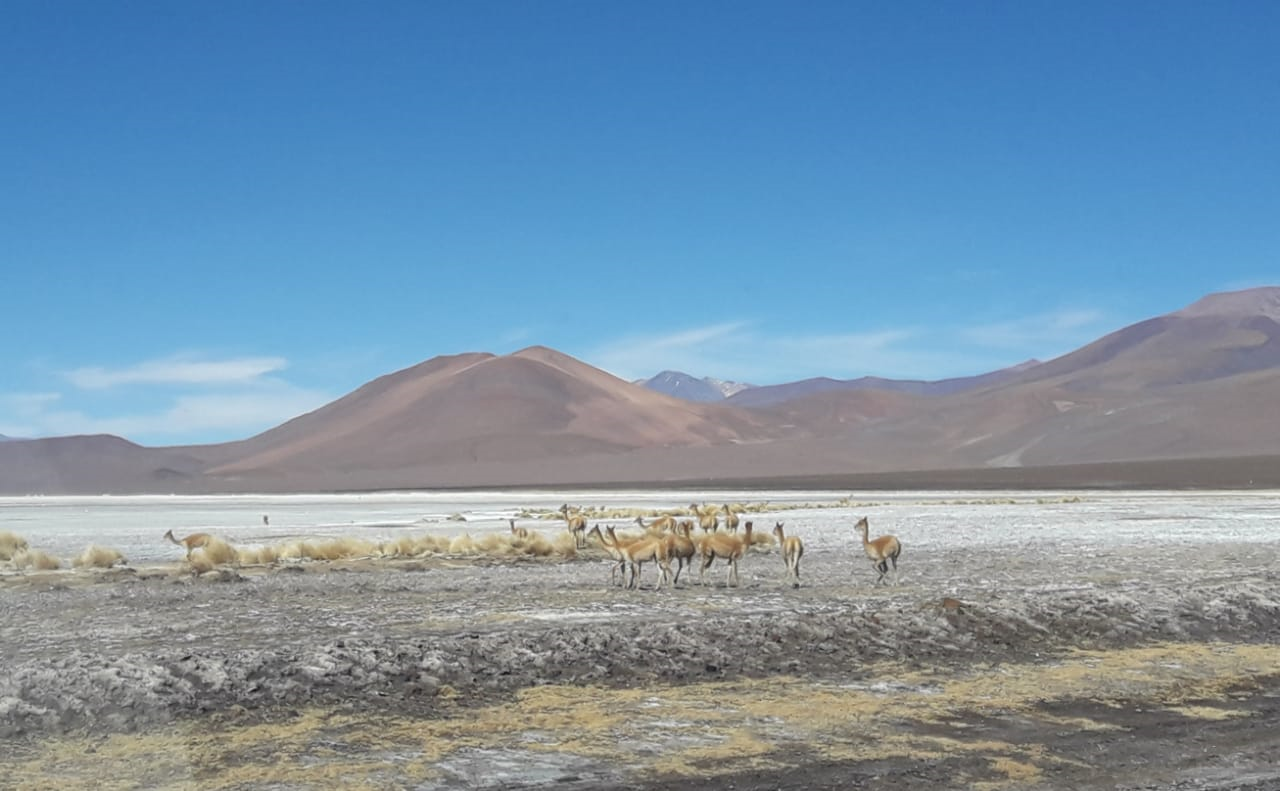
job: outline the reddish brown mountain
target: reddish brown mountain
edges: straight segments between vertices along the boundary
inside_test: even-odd
[[[915,403],[914,407],[877,421],[856,424],[845,434],[848,442],[878,449],[884,470],[933,467],[1032,466],[1146,459],[1208,458],[1280,452],[1280,423],[1266,418],[1269,405],[1280,399],[1280,309],[1280,288],[1212,295],[1185,309],[1126,327],[1074,352],[1017,373],[1001,383]],[[808,400],[788,402],[793,411]]]
[[[533,347],[508,355],[472,354],[441,358],[383,377],[324,407],[231,448],[235,457],[208,470],[212,477],[294,474],[335,469],[377,470],[492,463],[534,462],[592,454],[617,454],[642,448],[701,446],[760,440],[776,435],[765,419],[751,413],[693,404],[641,388],[551,349]]]
[[[1060,358],[1025,369],[966,379],[963,389],[916,392],[898,387],[835,389],[752,409],[683,401],[631,384],[553,350],[537,346],[506,356],[477,353],[440,357],[378,379],[320,409],[245,441],[209,446],[147,449],[114,437],[74,437],[0,442],[0,494],[204,491],[313,491],[413,487],[775,480],[827,481],[897,471],[906,482],[971,480],[976,485],[1052,485],[1054,468],[1069,482],[1186,485],[1237,478],[1280,483],[1280,422],[1270,418],[1280,394],[1280,287],[1212,295],[1182,310],[1125,327]],[[951,470],[928,478],[921,470]],[[1254,456],[1254,463],[1227,459]]]

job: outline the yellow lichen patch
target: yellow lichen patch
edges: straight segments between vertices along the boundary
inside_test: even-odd
[[[1048,725],[1056,725],[1065,731],[1084,731],[1099,732],[1123,730],[1121,726],[1109,723],[1100,722],[1097,720],[1085,717],[1067,716],[1059,716],[1044,712],[1038,712],[1037,717],[1040,721]]]
[[[725,742],[685,748],[668,753],[652,763],[653,769],[660,773],[688,776],[703,776],[716,773],[717,769],[730,767],[735,771],[781,768],[788,765],[768,758],[776,749],[776,745],[761,739],[756,735],[740,730],[730,732]]]
[[[1251,712],[1208,706],[1185,705],[1166,707],[1167,710],[1189,718],[1207,720],[1223,720],[1251,716]]]
[[[984,789],[1036,785],[1046,767],[1081,764],[1054,747],[1054,735],[1065,729],[1104,730],[1115,726],[1088,718],[1046,713],[1046,704],[1162,708],[1205,720],[1241,716],[1246,712],[1208,705],[1252,684],[1280,663],[1280,645],[1170,644],[1109,652],[1077,652],[1050,664],[974,666],[963,672],[907,672],[890,665],[862,668],[859,683],[840,684],[790,677],[622,688],[552,685],[523,689],[507,703],[470,707],[462,694],[443,686],[434,699],[432,716],[311,709],[261,722],[247,720],[262,713],[236,711],[134,735],[52,738],[0,755],[0,775],[16,788],[181,789],[396,787],[420,785],[468,771],[497,755],[509,765],[567,766],[577,776],[597,766],[611,777],[708,777],[725,772],[782,769],[816,758],[830,761],[966,759],[964,783]],[[1020,743],[980,736],[967,725],[975,718],[1004,722]]]
[[[1002,781],[1021,785],[1039,781],[1043,771],[1036,765],[1006,757],[997,757],[989,760],[992,770],[996,773],[1003,776]],[[974,788],[998,787],[1004,783],[980,782],[974,784]]]
[[[1083,699],[1108,704],[1133,698],[1157,699],[1169,704],[1218,696],[1258,675],[1258,667],[1275,666],[1280,647],[1272,645],[1200,644],[1173,643],[1115,651],[1074,651],[1061,661],[1049,665],[1029,664],[995,666],[988,672],[952,680],[946,684],[946,696],[961,698],[978,710],[1020,710],[1050,699]],[[908,686],[937,682],[934,674],[902,673],[898,679]]]

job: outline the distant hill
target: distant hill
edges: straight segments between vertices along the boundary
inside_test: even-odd
[[[641,380],[635,383],[651,390],[691,401],[707,403],[717,402],[744,390],[750,389],[752,385],[716,379],[711,377],[697,378],[685,373],[676,371],[664,371],[646,380]]]
[[[536,346],[505,356],[471,354],[433,360],[379,379],[322,408],[251,439],[235,448],[234,458],[209,469],[208,475],[226,479],[256,475],[297,477],[329,469],[390,470],[444,466],[532,464],[567,457],[617,454],[650,447],[670,448],[762,441],[778,434],[765,420],[749,412],[703,407],[638,387],[554,350]]]
[[[960,481],[1045,486],[1058,474],[1064,485],[1201,485],[1280,480],[1280,422],[1271,418],[1280,396],[1280,287],[1209,295],[1183,309],[1124,327],[1061,357],[972,377],[925,382],[823,379],[744,390],[712,404],[679,398],[625,381],[559,352],[538,345],[503,357],[481,352],[438,357],[379,378],[321,408],[246,440],[215,445],[149,449],[109,435],[0,442],[0,493],[255,492],[538,485],[707,485],[719,481],[875,481],[879,484]]]
[[[202,474],[205,464],[202,459],[174,449],[146,448],[111,435],[84,435],[31,440],[9,440],[0,448],[0,494],[129,493],[166,492],[185,489],[189,480]]]
[[[1209,296],[1185,309],[1127,326],[1062,357],[1010,374],[1002,381],[899,409],[873,424],[855,427],[856,440],[880,455],[889,469],[921,464],[923,449],[930,448],[943,467],[1013,467],[1121,461],[1263,455],[1280,452],[1280,425],[1266,417],[1280,394],[1280,329],[1274,318],[1280,288]],[[806,403],[795,399],[786,404],[794,412]]]
[[[979,375],[930,381],[916,380],[899,380],[868,376],[849,380],[842,380],[820,377],[776,385],[754,387],[735,394],[727,400],[730,405],[745,407],[764,407],[824,392],[874,389],[908,393],[918,395],[943,395],[977,389],[1007,381],[1017,374],[1034,368],[1039,365],[1039,361],[1031,360],[1011,367]]]

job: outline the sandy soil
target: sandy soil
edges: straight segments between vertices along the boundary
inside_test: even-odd
[[[950,542],[906,542],[900,585],[875,587],[870,567],[845,533],[809,534],[801,589],[786,587],[777,546],[757,546],[742,563],[742,586],[730,589],[718,564],[701,587],[687,571],[677,588],[655,591],[652,568],[638,592],[612,587],[604,555],[518,561],[440,556],[249,568],[192,575],[176,564],[119,571],[0,575],[0,776],[17,788],[518,788],[1280,788],[1280,544],[1223,540],[997,541],[978,550]]]

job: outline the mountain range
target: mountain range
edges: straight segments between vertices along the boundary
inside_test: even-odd
[[[1280,287],[1208,295],[1186,308],[1124,327],[1064,356],[971,377],[926,382],[877,379],[816,379],[764,387],[740,386],[668,371],[641,384],[628,382],[555,350],[534,346],[505,356],[478,352],[438,357],[379,378],[321,408],[246,440],[212,445],[148,448],[108,435],[0,442],[0,494],[55,493],[354,491],[395,488],[600,485],[819,485],[844,488],[895,486],[1115,486],[1280,485],[1280,422],[1269,419],[1271,405],[1280,401]]]
[[[719,402],[740,392],[754,387],[753,385],[722,380],[709,377],[698,378],[686,373],[668,370],[660,373],[646,380],[639,380],[632,382],[652,390],[687,400],[701,402]]]

